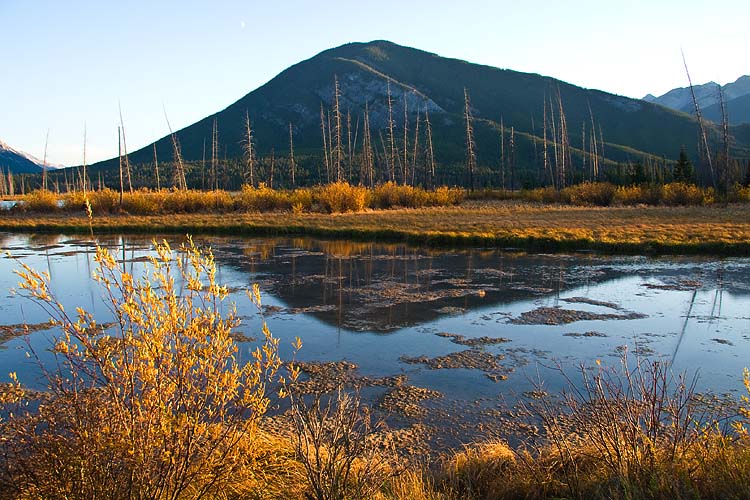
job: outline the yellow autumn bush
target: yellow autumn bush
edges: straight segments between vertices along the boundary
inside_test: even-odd
[[[141,278],[124,272],[107,249],[97,247],[95,278],[113,315],[113,328],[103,328],[90,313],[80,308],[73,313],[64,309],[50,289],[49,276],[24,265],[18,272],[21,290],[48,312],[61,331],[52,345],[56,363],[44,365],[49,390],[41,394],[28,391],[16,380],[1,391],[0,452],[0,496],[15,498],[145,498],[161,499],[247,497],[275,486],[267,481],[286,453],[291,462],[292,451],[275,453],[257,427],[269,404],[267,385],[275,380],[281,364],[277,351],[278,342],[263,324],[263,343],[244,360],[230,334],[239,323],[235,311],[224,304],[228,289],[216,282],[216,268],[211,251],[202,251],[189,240],[175,253],[166,242],[155,245],[156,257],[151,258]],[[250,296],[260,308],[260,294],[256,285]],[[272,483],[279,485],[284,482],[277,477]]]

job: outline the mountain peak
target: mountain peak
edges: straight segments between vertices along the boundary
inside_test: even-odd
[[[721,121],[719,90],[722,91],[731,124],[750,123],[750,111],[747,104],[750,99],[750,75],[745,75],[740,77],[735,81],[722,86],[713,81],[700,85],[693,85],[693,92],[700,108],[704,111],[704,115],[709,119],[715,121]],[[673,89],[658,97],[649,94],[642,99],[648,102],[652,102],[681,112],[693,113],[695,105],[693,101],[693,95],[688,87],[682,87]]]

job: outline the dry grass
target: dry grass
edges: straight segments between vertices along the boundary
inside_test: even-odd
[[[469,201],[460,206],[412,209],[380,210],[344,214],[292,213],[238,213],[229,218],[220,214],[187,214],[140,216],[99,216],[92,222],[97,233],[118,232],[232,234],[288,234],[404,241],[422,244],[465,244],[551,250],[595,249],[612,252],[658,252],[750,255],[750,205],[670,207],[574,207],[559,205],[544,205],[497,201]],[[82,215],[56,214],[40,216],[32,214],[18,214],[0,218],[0,231],[89,231],[88,219]]]

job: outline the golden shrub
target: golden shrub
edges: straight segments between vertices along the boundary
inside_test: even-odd
[[[227,288],[216,282],[216,268],[211,251],[202,252],[189,240],[178,257],[166,243],[156,244],[156,257],[151,259],[142,278],[121,271],[115,259],[105,248],[97,248],[94,278],[101,286],[114,319],[114,333],[106,332],[88,312],[80,308],[72,315],[65,311],[49,289],[49,276],[25,266],[19,271],[21,290],[47,310],[62,333],[53,341],[57,370],[47,371],[49,390],[35,405],[16,382],[4,401],[0,431],[0,489],[11,495],[40,498],[184,498],[240,496],[263,490],[264,465],[270,461],[256,425],[270,403],[265,389],[275,378],[281,363],[277,353],[278,342],[263,324],[263,342],[248,359],[241,359],[230,333],[239,322],[233,309],[223,314]],[[260,294],[256,285],[251,296],[260,309]]]
[[[368,200],[369,194],[366,188],[358,186],[353,186],[345,182],[336,182],[320,187],[316,192],[316,197],[318,201],[325,210],[330,213],[337,213],[356,212],[364,210],[368,205]]]
[[[707,201],[705,197],[707,191],[695,185],[678,182],[666,184],[662,187],[662,202],[666,205],[700,205]]]
[[[59,196],[47,190],[35,190],[24,195],[21,199],[20,208],[25,211],[38,212],[52,212],[57,211],[60,207],[58,204]]]
[[[576,205],[589,206],[609,206],[615,197],[616,188],[613,184],[604,182],[584,182],[576,185],[567,187],[562,190],[561,195],[562,199],[569,203]]]

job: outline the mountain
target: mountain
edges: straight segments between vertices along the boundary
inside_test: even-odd
[[[720,124],[722,120],[719,98],[719,88],[724,92],[725,107],[730,124],[735,125],[745,123],[750,123],[750,74],[739,78],[734,82],[721,86],[714,82],[693,86],[698,103],[704,116],[708,119]],[[646,101],[662,105],[672,109],[690,114],[694,113],[694,105],[689,87],[672,89],[658,98],[649,94],[642,99]]]
[[[42,172],[43,167],[43,162],[31,155],[14,149],[0,140],[0,170],[6,172],[9,170],[15,173],[38,173]]]
[[[302,158],[316,156],[305,167],[309,180],[314,181],[322,163],[321,107],[330,112],[334,104],[334,80],[339,82],[344,149],[349,147],[345,116],[349,112],[353,142],[361,145],[365,105],[369,110],[373,146],[379,151],[382,172],[387,141],[388,93],[390,89],[399,148],[403,140],[404,115],[408,117],[409,143],[411,148],[419,112],[421,132],[425,131],[424,112],[428,110],[432,128],[436,160],[446,182],[456,179],[448,176],[452,170],[459,173],[465,157],[464,88],[470,96],[479,168],[485,172],[480,182],[487,182],[499,168],[500,130],[503,122],[505,155],[510,156],[511,127],[513,131],[513,153],[520,183],[531,183],[541,177],[544,115],[559,125],[558,95],[563,107],[569,136],[569,152],[574,165],[583,165],[581,148],[591,151],[592,122],[598,144],[598,153],[607,159],[600,163],[612,166],[616,162],[669,159],[676,159],[682,146],[687,145],[695,158],[696,124],[691,116],[652,103],[579,87],[550,77],[475,64],[383,41],[352,43],[328,50],[293,66],[223,110],[175,133],[185,160],[190,162],[194,183],[209,174],[198,173],[201,160],[210,158],[214,120],[218,130],[218,159],[241,159],[245,116],[247,112],[253,124],[254,141],[260,155],[268,156],[273,149],[276,159],[285,158],[289,150],[289,123],[293,126],[295,154]],[[734,155],[750,157],[750,126],[734,128]],[[159,163],[171,162],[173,157],[171,137],[167,136],[155,142]],[[150,145],[130,154],[131,164],[153,164],[154,148]],[[117,158],[91,166],[92,180],[98,169],[116,170],[118,162]],[[718,130],[710,130],[713,140],[718,140]],[[547,138],[551,140],[553,129],[547,126]]]

